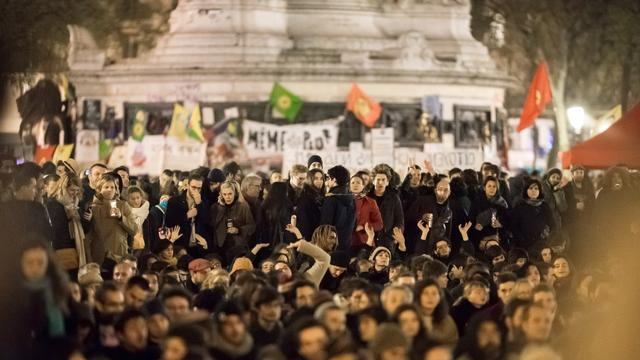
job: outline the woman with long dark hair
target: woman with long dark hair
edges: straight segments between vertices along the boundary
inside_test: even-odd
[[[513,246],[519,247],[525,249],[531,254],[538,253],[548,240],[555,227],[552,213],[542,194],[542,184],[538,180],[530,178],[525,178],[522,196],[522,200],[516,205],[511,214],[510,224],[513,235]]]
[[[419,345],[427,340],[427,332],[421,316],[419,308],[413,304],[403,304],[397,308],[392,320],[398,324],[404,335],[410,342],[410,351],[415,351]]]
[[[284,182],[276,182],[271,185],[270,190],[262,205],[262,219],[263,223],[258,227],[261,231],[261,236],[260,243],[269,243],[272,247],[283,243],[290,243],[296,240],[294,236],[285,230],[286,225],[290,223],[294,208],[293,204],[287,195],[288,184]]]
[[[414,298],[422,313],[423,320],[426,328],[429,339],[446,344],[455,344],[459,337],[455,322],[449,314],[449,310],[444,292],[435,279],[426,279],[415,284],[414,291]]]
[[[315,229],[319,226],[321,217],[321,209],[325,194],[325,177],[321,169],[312,169],[307,174],[307,179],[304,184],[302,192],[299,199],[296,211],[297,219],[297,225],[305,239],[310,239]]]
[[[483,184],[482,191],[478,192],[471,206],[470,214],[470,218],[473,223],[479,239],[486,236],[498,234],[502,240],[506,238],[506,228],[508,224],[508,205],[505,199],[500,195],[498,179],[492,176],[489,176],[484,179]]]

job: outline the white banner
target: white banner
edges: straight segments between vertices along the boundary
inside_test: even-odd
[[[453,167],[479,169],[483,161],[483,156],[481,150],[461,149],[457,149],[441,150],[425,152],[410,148],[396,148],[394,154],[394,169],[403,179],[406,174],[409,163],[412,159],[417,165],[423,167],[424,160],[429,160],[436,171],[445,173]],[[308,158],[312,155],[316,154],[322,157],[325,171],[336,165],[341,165],[345,167],[353,174],[357,171],[364,169],[370,169],[378,163],[373,161],[371,149],[363,149],[361,150],[324,152],[310,151],[288,151],[283,154],[283,175],[285,176],[294,164],[301,164],[306,165]]]
[[[94,163],[99,161],[99,154],[100,130],[82,130],[78,132],[76,139],[76,146],[75,159],[78,163],[83,164],[90,163]]]
[[[165,152],[165,137],[162,135],[146,135],[141,142],[136,141],[130,138],[127,145],[127,166],[129,167],[131,175],[142,175],[146,174],[153,175],[158,175],[162,172]]]
[[[243,144],[246,150],[250,154],[281,153],[288,150],[299,150],[320,152],[321,151],[333,151],[337,150],[337,146],[338,130],[336,124],[310,124],[288,125],[280,126],[247,120],[243,120]]]
[[[205,164],[206,158],[206,143],[201,143],[197,141],[189,139],[183,140],[179,140],[172,137],[167,137],[165,144],[164,164],[163,168],[174,170],[189,171]]]

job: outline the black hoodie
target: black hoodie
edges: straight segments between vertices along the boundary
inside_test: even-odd
[[[355,199],[353,195],[348,192],[346,186],[339,186],[331,189],[325,198],[321,210],[321,215],[320,224],[326,224],[335,226],[337,231],[338,241],[338,248],[344,250],[348,250],[350,246],[351,238],[355,228],[355,222],[356,218],[355,209]]]

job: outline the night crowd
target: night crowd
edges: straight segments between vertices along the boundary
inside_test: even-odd
[[[233,161],[220,169],[198,168],[190,172],[166,170],[157,178],[131,176],[126,166],[110,169],[100,162],[82,170],[73,159],[39,166],[33,163],[4,167],[1,174],[0,230],[3,238],[0,305],[7,314],[1,325],[0,357],[11,359],[394,359],[545,359],[580,358],[580,353],[567,353],[563,347],[586,321],[607,312],[620,290],[613,280],[622,276],[613,248],[637,239],[640,228],[639,175],[621,165],[610,169],[600,178],[590,178],[588,170],[576,164],[567,173],[555,168],[543,173],[509,175],[494,164],[484,163],[481,169],[452,169],[444,174],[435,172],[430,164],[411,164],[404,179],[385,163],[353,174],[340,165],[326,169],[320,157],[312,155],[307,164],[294,165],[289,173],[247,174]]]

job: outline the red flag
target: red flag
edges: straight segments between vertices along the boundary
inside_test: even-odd
[[[353,112],[357,119],[370,128],[373,127],[380,116],[381,112],[381,108],[380,104],[369,97],[355,84],[353,84],[347,99],[347,109]]]
[[[529,88],[527,97],[523,107],[517,131],[519,132],[526,128],[527,128],[534,124],[535,120],[544,110],[547,104],[551,101],[552,96],[548,74],[546,65],[542,62],[538,66]]]

